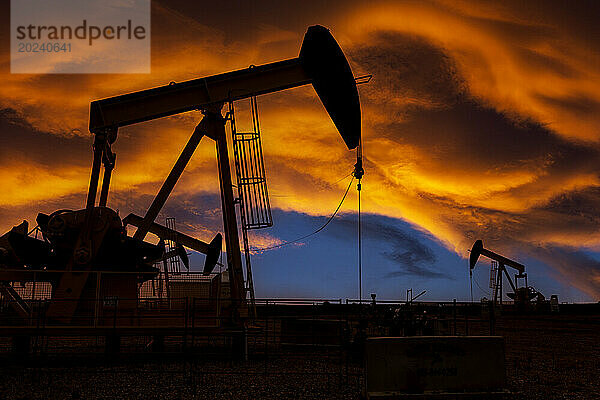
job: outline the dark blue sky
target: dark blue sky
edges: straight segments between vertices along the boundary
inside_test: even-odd
[[[370,298],[370,293],[376,293],[378,298],[384,300],[402,300],[406,298],[406,290],[412,288],[415,295],[423,290],[428,292],[421,299],[430,301],[470,300],[470,290],[467,260],[450,251],[434,237],[402,220],[370,214],[362,215],[363,243],[363,298]],[[289,297],[341,299],[358,299],[358,269],[357,214],[342,212],[320,233],[299,242],[252,255],[252,264],[256,297]],[[530,285],[535,287],[548,297],[552,294],[559,294],[560,301],[591,301],[591,297],[569,285],[565,285],[549,274],[547,266],[534,259],[525,257],[518,260],[526,265]],[[291,241],[314,231],[325,223],[327,217],[314,217],[304,214],[273,209],[274,226],[260,231],[286,241]],[[473,296],[475,300],[491,296],[489,286],[490,260],[482,256],[473,273]],[[202,255],[196,255],[192,258],[192,269],[201,270],[204,259]],[[468,256],[468,249],[464,249],[463,257]]]

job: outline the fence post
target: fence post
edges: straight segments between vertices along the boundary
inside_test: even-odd
[[[35,353],[39,352],[40,332],[40,324],[41,302],[41,298],[40,300],[36,300],[38,301],[33,300],[32,304],[36,304],[37,302],[36,311],[36,331],[34,343],[32,351]]]
[[[118,297],[115,297],[114,302],[114,306],[113,323],[113,329],[116,330],[117,315],[118,301]]]
[[[31,294],[31,302],[29,320],[29,325],[33,325],[33,317],[35,302],[36,287],[36,283],[37,279],[36,272],[34,272],[33,275],[33,280]]]
[[[94,326],[95,327],[97,327],[98,323],[99,314],[100,308],[100,301],[99,303],[100,296],[101,274],[100,272],[96,271],[96,286],[95,305]]]
[[[189,298],[187,295],[185,298],[185,305],[184,326],[184,330],[183,347],[184,353],[187,346],[187,338],[188,322],[189,302]]]
[[[457,333],[457,329],[456,312],[456,299],[453,299],[453,334],[455,337]]]
[[[488,302],[489,310],[489,323],[490,335],[495,335],[495,308],[493,302]]]
[[[195,309],[196,297],[193,297],[192,300],[191,319],[191,337],[192,335],[191,344],[193,350],[195,338]]]

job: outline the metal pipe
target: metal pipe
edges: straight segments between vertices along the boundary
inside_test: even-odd
[[[108,166],[105,165],[103,176],[101,192],[99,202],[99,207],[106,207],[109,189],[113,167],[112,165]]]
[[[90,131],[96,133],[108,127],[119,127],[193,110],[206,108],[208,106],[278,91],[311,83],[311,79],[302,67],[300,57],[242,69],[235,71],[168,85],[96,101],[92,102],[90,106]]]
[[[204,242],[179,232],[163,226],[154,222],[148,227],[148,232],[152,233],[163,239],[175,238],[174,241],[190,249],[206,254],[211,250],[210,244]],[[131,225],[139,228],[142,224],[144,220],[143,218],[134,214],[130,214],[123,219],[123,225]]]
[[[144,219],[136,231],[133,237],[139,240],[143,240],[147,234],[152,224],[165,203],[192,156],[202,138],[203,138],[206,130],[206,118],[205,116],[196,127],[193,133],[169,174],[155,198],[150,207],[147,211]]]
[[[499,254],[487,249],[483,248],[482,247],[481,254],[484,255],[505,265],[507,265],[517,270],[521,273],[523,273],[525,269],[525,266],[515,261],[509,259]]]
[[[510,276],[506,270],[505,268],[504,270],[505,276],[506,276],[511,287],[514,293],[515,292],[516,294],[516,289],[515,285],[510,277]]]
[[[216,142],[217,157],[221,190],[221,196],[226,245],[228,270],[231,288],[231,294],[234,302],[238,302],[246,298],[244,283],[240,248],[236,215],[227,145],[225,130],[224,121],[220,114],[219,115],[213,114],[213,125],[211,131],[214,135],[213,138]]]
[[[99,176],[103,151],[104,147],[105,137],[100,135],[96,135],[95,141],[93,146],[94,154],[90,182],[87,199],[86,206],[87,211],[86,214],[86,222],[88,219],[88,214],[91,214],[91,210],[95,206],[95,202],[98,186]]]

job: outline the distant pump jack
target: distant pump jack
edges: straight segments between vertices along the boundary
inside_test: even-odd
[[[480,256],[483,255],[493,260],[498,262],[498,271],[496,277],[496,281],[494,285],[493,302],[495,304],[499,301],[502,305],[502,292],[503,272],[506,277],[514,293],[507,293],[508,297],[514,299],[516,305],[524,305],[534,299],[543,300],[543,295],[532,287],[528,286],[527,276],[524,265],[485,248],[483,246],[482,240],[477,240],[474,244],[471,250],[469,264],[471,274]],[[518,273],[513,281],[507,271],[506,266],[516,269]],[[518,287],[518,279],[524,279],[524,287]]]

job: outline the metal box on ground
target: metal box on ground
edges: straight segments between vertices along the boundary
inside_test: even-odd
[[[379,337],[367,339],[366,352],[366,385],[367,397],[371,399],[442,398],[488,398],[505,395],[505,363],[503,338],[496,336],[423,336],[421,337]]]

